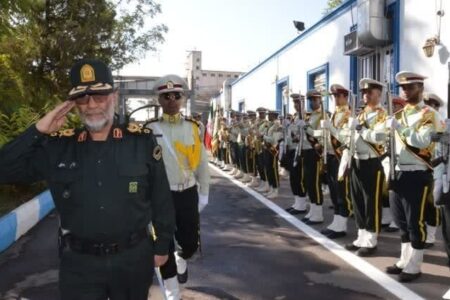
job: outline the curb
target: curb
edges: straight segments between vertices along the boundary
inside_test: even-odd
[[[6,249],[32,228],[50,212],[54,207],[54,203],[50,191],[47,190],[12,211],[4,216],[0,218],[0,253]]]

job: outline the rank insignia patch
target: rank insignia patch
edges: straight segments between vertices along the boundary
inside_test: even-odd
[[[162,149],[160,145],[159,145],[155,146],[155,147],[153,151],[153,158],[158,161],[161,159],[162,155]]]
[[[137,193],[138,191],[138,182],[129,182],[129,193]]]

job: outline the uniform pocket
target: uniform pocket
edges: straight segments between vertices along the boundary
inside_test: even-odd
[[[144,162],[142,163],[136,163],[122,164],[118,165],[118,173],[120,180],[121,190],[125,192],[128,196],[132,197],[138,197],[142,198],[146,191],[148,186],[148,175],[149,171],[147,166]]]

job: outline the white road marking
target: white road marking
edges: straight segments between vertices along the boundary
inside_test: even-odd
[[[443,295],[443,299],[450,299],[450,289]]]
[[[340,245],[329,239],[311,227],[298,220],[295,216],[291,215],[283,209],[271,201],[260,194],[213,165],[210,164],[211,167],[262,203],[280,216],[292,225],[320,244],[334,254],[346,262],[354,268],[400,299],[417,300],[426,300],[422,297],[406,287],[363,259],[350,252]]]
[[[16,214],[17,220],[16,241],[23,235],[30,230],[33,226],[37,224],[39,220],[39,202],[37,198],[35,198],[22,205],[14,211]]]

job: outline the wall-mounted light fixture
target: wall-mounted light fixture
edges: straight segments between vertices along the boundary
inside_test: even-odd
[[[442,0],[441,1],[441,9],[437,11],[436,16],[437,14],[437,35],[433,37],[426,40],[425,44],[422,48],[426,57],[432,57],[434,53],[435,46],[440,44],[440,42],[441,20],[444,15],[444,10],[442,10]]]

